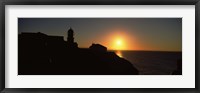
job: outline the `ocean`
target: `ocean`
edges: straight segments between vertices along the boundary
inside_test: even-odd
[[[124,58],[129,61],[139,70],[141,76],[142,75],[169,75],[176,69],[177,65],[177,60],[182,58],[182,52],[169,52],[151,51],[115,51],[116,54],[121,57]]]

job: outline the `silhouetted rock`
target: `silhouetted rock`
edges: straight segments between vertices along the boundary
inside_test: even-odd
[[[174,71],[173,71],[172,75],[182,75],[182,59],[178,59],[180,60],[177,60],[177,69]]]
[[[78,44],[74,42],[73,31],[71,28],[68,32],[68,35],[67,42],[63,40],[63,37],[59,36],[49,36],[42,33],[23,33],[19,34],[19,61],[18,74],[21,75],[130,75],[139,74],[138,70],[127,60],[118,56],[113,52],[107,52],[107,48],[99,44],[92,44],[89,49],[77,48]]]

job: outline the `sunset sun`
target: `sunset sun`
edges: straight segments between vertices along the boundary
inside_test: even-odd
[[[114,42],[114,46],[113,44],[115,50],[123,50],[124,48],[124,42],[121,38],[117,38]]]
[[[117,40],[116,43],[117,46],[121,46],[122,45],[122,41],[121,40]]]

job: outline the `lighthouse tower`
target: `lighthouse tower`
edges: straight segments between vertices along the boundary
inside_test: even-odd
[[[67,42],[72,44],[73,42],[74,44],[74,36],[73,38],[74,34],[73,29],[72,30],[70,26],[70,29],[68,31],[67,38]]]
[[[72,28],[70,27],[67,33],[67,47],[70,48],[77,48],[78,46],[76,42],[74,42],[74,32]]]

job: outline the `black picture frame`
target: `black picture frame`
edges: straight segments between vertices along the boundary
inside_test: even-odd
[[[199,40],[199,36],[200,26],[199,28],[200,20],[200,0],[0,0],[0,17],[1,15],[0,22],[0,30],[1,28],[0,35],[0,89],[1,93],[26,93],[30,92],[33,93],[37,92],[42,93],[63,93],[67,92],[68,93],[83,92],[87,93],[87,92],[91,93],[95,92],[98,93],[102,92],[107,93],[133,93],[131,92],[138,93],[144,93],[148,92],[153,93],[161,93],[159,92],[166,93],[196,93],[200,91],[199,86],[199,74],[200,76],[199,67]],[[195,88],[138,88],[88,88],[52,88],[54,89],[46,88],[19,88],[5,88],[5,37],[5,6],[8,5],[195,5],[195,56]]]

